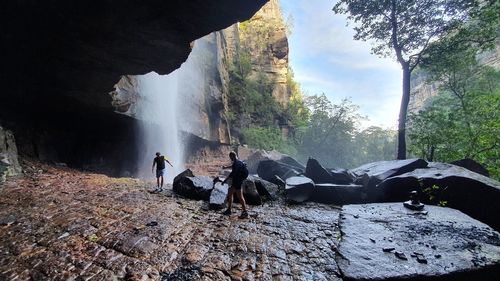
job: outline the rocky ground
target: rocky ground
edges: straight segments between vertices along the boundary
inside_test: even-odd
[[[25,176],[8,180],[0,189],[0,280],[305,280],[340,280],[334,257],[340,235],[338,228],[339,209],[333,206],[310,203],[298,206],[284,204],[279,202],[250,208],[250,219],[237,219],[237,213],[228,218],[215,211],[208,210],[207,203],[179,198],[169,190],[159,194],[151,193],[152,184],[132,179],[119,179],[24,161]]]

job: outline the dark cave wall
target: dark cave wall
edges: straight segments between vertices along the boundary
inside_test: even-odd
[[[214,31],[222,29],[238,21],[250,18],[267,0],[230,0],[208,1],[203,0],[147,1],[65,1],[61,0],[43,1],[27,0],[23,1],[11,0],[2,2],[0,10],[0,38],[3,50],[0,54],[0,82],[2,86],[0,93],[0,123],[14,131],[20,154],[55,162],[64,162],[73,167],[96,169],[116,176],[134,168],[138,142],[135,130],[137,120],[114,113],[109,93],[122,74],[143,74],[152,71],[165,74],[177,69],[187,58],[192,41]]]

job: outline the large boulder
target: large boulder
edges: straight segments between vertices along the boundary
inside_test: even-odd
[[[254,176],[249,176],[248,179],[252,180],[255,184],[257,191],[263,200],[264,201],[271,200],[275,200],[283,193],[283,189],[281,189],[278,185]]]
[[[270,160],[264,160],[259,163],[257,170],[259,177],[267,181],[272,182],[277,184],[275,176],[277,176],[282,179],[285,180],[291,177],[300,175],[304,171],[295,167],[278,161]]]
[[[209,200],[211,191],[214,185],[213,181],[210,177],[206,176],[193,176],[195,177],[187,176],[184,176],[177,178],[173,185],[173,191],[177,194],[185,197],[190,199],[199,200]]]
[[[216,182],[213,189],[211,192],[209,202],[209,208],[212,209],[218,210],[226,207],[226,201],[225,201],[228,191],[228,186],[227,184],[223,184],[220,182]]]
[[[174,185],[182,179],[182,178],[187,177],[193,177],[195,176],[191,169],[187,169],[177,175],[174,179],[173,182]]]
[[[500,220],[497,218],[500,213],[500,183],[492,179],[461,167],[450,164],[431,162],[428,168],[420,169],[389,178],[384,181],[376,188],[382,196],[380,198],[383,202],[400,201],[406,200],[410,191],[415,190],[419,191],[424,202],[428,202],[428,196],[422,190],[428,188],[427,193],[431,192],[435,201],[441,201],[446,202],[446,206],[458,209],[471,216],[488,224],[497,230],[500,230]],[[440,188],[432,189],[432,186],[436,186]]]
[[[388,178],[412,171],[419,168],[425,168],[428,164],[425,160],[419,159],[407,159],[404,160],[380,161],[366,164],[354,169],[349,170],[351,173],[358,177],[357,184],[362,183],[368,196],[367,198],[368,202],[380,202],[381,195],[376,188],[377,185]]]
[[[477,162],[471,159],[466,158],[460,160],[454,161],[449,164],[451,164],[462,167],[479,174],[489,177],[489,173],[488,171],[484,166]]]
[[[320,203],[341,205],[350,204],[356,204],[363,203],[366,196],[362,185],[356,185],[352,184],[348,185],[332,184],[315,184],[314,192],[311,195],[310,200],[316,202]]]
[[[245,179],[242,185],[243,193],[244,198],[247,204],[252,205],[260,205],[262,204],[262,200],[257,190],[256,185],[252,180],[249,179]]]
[[[344,206],[340,218],[339,225],[342,235],[336,260],[344,280],[481,280],[497,280],[500,275],[500,234],[486,225],[468,216],[457,210],[433,206],[426,206],[423,211],[412,211],[403,207],[403,203],[386,203],[382,204],[352,205]]]
[[[287,179],[285,189],[286,199],[291,202],[296,203],[301,203],[310,199],[311,195],[315,189],[315,185],[313,181],[309,178],[301,176],[295,176]]]
[[[356,177],[356,176],[349,171],[345,169],[330,169],[329,171],[331,175],[333,178],[333,183],[338,184],[349,184],[353,183]]]
[[[17,149],[15,141],[14,136],[11,131],[3,129],[0,125],[0,183],[6,180],[6,176],[14,176],[20,174],[22,171],[21,167],[18,161]]]
[[[321,183],[334,183],[334,179],[330,173],[330,172],[325,169],[317,160],[313,158],[309,158],[307,162],[307,163],[305,171],[305,176],[306,176],[313,180],[316,184]]]
[[[258,167],[261,162],[267,160],[274,160],[292,167],[298,170],[303,171],[306,167],[293,158],[287,155],[280,153],[276,151],[267,151],[259,150],[249,156],[246,160],[248,170],[250,174],[254,174],[258,172]]]

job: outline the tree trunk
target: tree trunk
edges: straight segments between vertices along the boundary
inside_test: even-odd
[[[401,62],[402,67],[403,71],[403,91],[401,103],[399,116],[398,135],[398,142],[397,159],[406,159],[406,137],[405,139],[406,131],[406,125],[407,113],[410,96],[410,77],[411,73],[408,62]]]

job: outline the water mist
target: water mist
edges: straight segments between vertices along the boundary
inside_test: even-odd
[[[185,160],[185,141],[183,137],[183,132],[190,132],[195,133],[201,129],[197,128],[201,119],[198,101],[204,97],[207,86],[205,81],[206,67],[212,63],[207,63],[207,58],[213,58],[212,50],[207,48],[206,37],[196,41],[188,59],[179,69],[167,75],[162,75],[152,72],[145,75],[137,76],[137,90],[139,97],[136,106],[136,118],[143,120],[138,132],[141,140],[139,149],[140,153],[139,157],[140,163],[139,176],[143,178],[155,178],[151,171],[152,162],[156,152],[160,152],[167,157],[174,167],[166,166],[165,182],[171,183],[176,175],[184,170]]]

